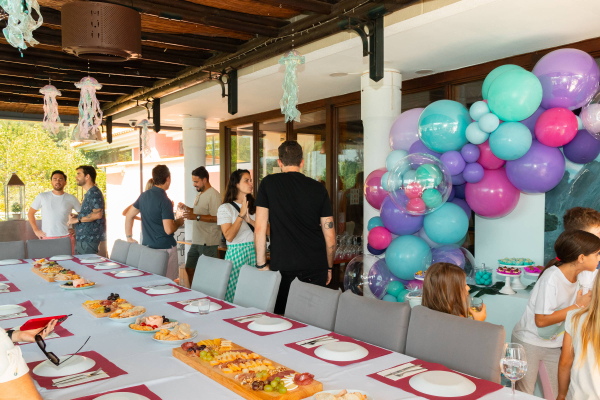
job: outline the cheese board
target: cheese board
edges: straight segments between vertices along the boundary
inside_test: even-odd
[[[51,275],[50,276],[41,272],[39,268],[33,267],[31,268],[32,272],[34,272],[34,273],[48,282],[55,282],[54,277],[55,276]]]
[[[297,400],[309,398],[323,390],[323,384],[307,373],[300,373],[271,360],[265,358],[228,340],[222,339],[214,339],[212,340],[204,340],[197,343],[187,342],[178,347],[173,349],[173,356],[193,368],[244,398],[250,400],[270,400],[274,399],[287,400]]]
[[[118,294],[111,293],[106,300],[89,300],[81,304],[84,309],[85,309],[96,318],[103,318],[108,317],[112,314],[119,309],[126,311],[134,308],[135,307],[124,299],[120,298]]]

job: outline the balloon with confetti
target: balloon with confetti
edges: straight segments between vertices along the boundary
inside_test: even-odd
[[[52,85],[48,84],[39,90],[40,93],[44,95],[44,104],[43,108],[44,112],[43,123],[44,128],[53,135],[58,133],[60,126],[61,121],[59,115],[58,106],[56,98],[57,96],[61,96],[61,92],[57,88]]]
[[[25,50],[28,46],[34,46],[40,42],[33,38],[33,31],[42,26],[43,20],[37,0],[0,0],[0,6],[8,15],[6,27],[2,31],[8,43],[20,51]],[[35,10],[38,16],[37,22],[33,17],[32,10]]]
[[[279,60],[279,63],[285,66],[284,80],[282,85],[283,91],[283,96],[280,102],[281,111],[285,116],[285,121],[288,122],[293,120],[300,123],[300,112],[297,108],[298,100],[298,90],[297,75],[296,71],[297,67],[305,62],[305,57],[300,54],[297,50],[291,50]]]
[[[89,138],[94,132],[98,130],[102,122],[102,118],[103,114],[100,107],[100,104],[96,97],[96,90],[99,90],[103,86],[95,79],[89,76],[81,79],[82,80],[74,85],[81,90],[81,95],[79,105],[79,119],[77,127],[75,129],[79,136],[83,138]]]

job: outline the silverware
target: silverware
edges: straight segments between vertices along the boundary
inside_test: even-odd
[[[423,364],[420,364],[416,365],[412,365],[404,367],[400,369],[387,374],[385,377],[391,376],[402,372],[406,370],[412,369],[416,367],[421,367],[422,365]]]
[[[263,314],[258,314],[260,315],[255,315],[243,317],[234,318],[235,321],[241,323],[254,320],[260,318],[264,316]]]
[[[390,375],[386,376],[389,377],[396,377],[400,378],[409,373],[423,372],[428,370],[427,369],[422,367],[417,367],[415,368],[408,368],[397,373]]]
[[[161,286],[170,286],[167,284],[158,284],[160,285],[145,286],[141,288],[146,289],[148,289],[146,290]]]
[[[58,380],[53,381],[53,386],[61,385],[67,383],[71,383],[80,380],[95,376],[100,374],[104,372],[103,371],[100,367],[100,369],[91,373],[77,375],[60,379]]]
[[[320,337],[315,339],[307,340],[309,341],[298,342],[297,344],[301,346],[309,345],[313,345],[319,342],[326,340],[335,339],[331,336],[327,335],[327,336]]]

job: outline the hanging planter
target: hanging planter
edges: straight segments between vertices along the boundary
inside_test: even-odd
[[[298,100],[298,90],[297,75],[296,71],[297,67],[305,62],[305,57],[300,54],[297,50],[292,50],[279,60],[279,63],[285,66],[284,80],[282,85],[283,91],[283,96],[280,102],[281,111],[285,116],[285,122],[293,121],[300,122],[300,112],[297,108]]]
[[[8,15],[8,19],[6,27],[2,31],[8,43],[20,51],[25,50],[28,46],[34,46],[39,43],[33,37],[33,31],[40,27],[43,23],[43,19],[40,11],[38,2],[35,0],[0,0],[0,6]],[[35,10],[38,16],[38,21],[34,20],[32,14],[32,10]]]
[[[49,84],[40,89],[40,93],[44,95],[44,104],[43,108],[44,112],[43,125],[45,129],[49,132],[54,135],[58,133],[60,126],[61,121],[59,116],[57,100],[56,99],[57,96],[61,96],[61,92],[55,87]]]

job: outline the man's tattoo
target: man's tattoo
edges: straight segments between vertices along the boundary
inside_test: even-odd
[[[325,222],[325,228],[328,229],[332,229],[334,225],[334,223],[332,222]]]

